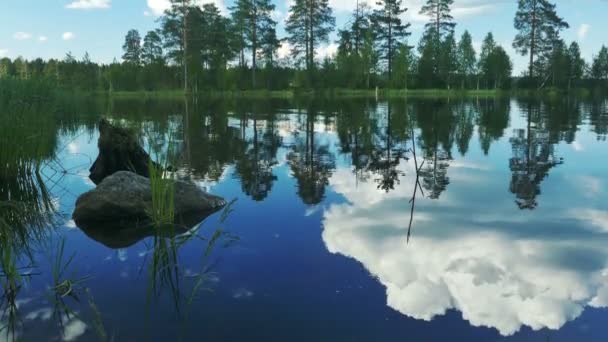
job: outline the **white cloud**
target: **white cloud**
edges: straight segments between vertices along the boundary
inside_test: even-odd
[[[19,31],[21,32],[16,32],[13,36],[14,39],[17,40],[28,40],[32,37],[31,33],[23,32]]]
[[[85,333],[87,326],[84,322],[76,318],[72,318],[71,321],[64,317],[64,322],[63,341],[73,341],[77,339]]]
[[[28,313],[25,317],[26,320],[35,320],[40,319],[44,321],[47,321],[52,317],[53,311],[51,308],[42,308]]]
[[[581,24],[577,32],[577,34],[579,41],[581,41],[585,39],[591,27],[589,24]]]
[[[147,0],[147,4],[150,11],[147,12],[156,16],[159,16],[163,14],[165,10],[169,9],[171,6],[170,0]],[[207,3],[214,3],[220,10],[223,14],[227,14],[228,11],[225,5],[224,0],[194,0],[194,3],[201,6]]]
[[[46,36],[39,36],[38,39],[40,42],[44,42],[48,41],[48,37]]]
[[[8,50],[6,49],[0,49],[0,57],[3,57],[7,56],[8,52]]]
[[[415,212],[412,241],[406,244],[409,215],[408,199],[413,189],[413,176],[403,178],[394,191],[383,195],[372,181],[357,184],[349,169],[337,169],[330,181],[334,190],[345,197],[347,204],[331,205],[324,215],[322,238],[328,250],[358,260],[386,289],[387,305],[407,316],[423,320],[430,320],[453,309],[458,310],[471,325],[495,328],[503,335],[511,335],[526,325],[535,330],[544,328],[557,329],[580,315],[587,306],[596,307],[608,307],[608,252],[604,247],[608,238],[608,216],[603,212],[595,210],[576,210],[559,217],[552,214],[539,226],[526,220],[513,221],[500,200],[483,210],[497,214],[494,219],[482,220],[463,213],[474,204],[462,199],[462,192],[451,191],[452,198],[442,196],[441,202],[420,198]],[[572,223],[567,237],[553,238],[541,233],[552,222],[559,223],[565,221]],[[486,169],[461,167],[450,169],[450,178],[456,173],[475,172],[479,175],[487,175]],[[399,168],[407,175],[413,172],[409,161]],[[586,266],[581,267],[577,260],[584,260]]]
[[[275,9],[271,14],[272,19],[278,22],[282,22],[284,20],[285,16],[281,11]]]
[[[511,0],[457,0],[452,7],[452,15],[457,19],[467,18],[481,15],[494,10],[502,4],[508,3]],[[405,20],[412,23],[416,27],[420,27],[420,24],[428,22],[429,18],[419,13],[426,0],[410,0],[404,2],[405,6],[407,10],[404,16]],[[329,0],[330,6],[337,12],[350,12],[354,10],[356,6],[356,2],[352,0]],[[366,3],[372,8],[378,8],[375,0],[361,0],[362,3]]]
[[[165,10],[171,7],[169,6],[171,5],[169,0],[147,0],[147,4],[153,14],[158,16],[162,15]]]
[[[337,52],[338,48],[338,44],[334,43],[330,43],[329,45],[325,45],[318,48],[316,52],[317,56],[317,58],[321,59],[321,60],[326,57],[330,57],[334,56]]]
[[[106,9],[111,7],[111,0],[76,0],[66,5],[66,8],[71,9],[86,9],[84,10],[93,9]]]
[[[66,41],[71,40],[73,40],[75,38],[75,34],[72,32],[66,32],[62,34],[62,39]]]
[[[600,210],[594,209],[577,209],[572,211],[572,216],[577,219],[588,222],[595,229],[601,232],[608,233],[608,212]]]
[[[289,56],[291,52],[291,47],[290,43],[285,41],[286,42],[281,43],[281,46],[278,48],[277,53],[278,57],[281,58],[285,58]]]

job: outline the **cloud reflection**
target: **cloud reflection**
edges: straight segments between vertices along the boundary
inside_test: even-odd
[[[330,206],[324,215],[323,241],[330,252],[350,257],[360,262],[385,286],[388,306],[410,317],[428,321],[452,308],[460,311],[464,319],[474,326],[484,326],[494,328],[504,335],[514,334],[524,325],[536,330],[543,328],[557,329],[580,315],[586,306],[608,307],[608,252],[606,248],[606,216],[594,210],[591,222],[587,217],[588,211],[565,212],[542,218],[540,213],[521,221],[509,216],[517,214],[507,201],[497,200],[493,204],[483,199],[472,199],[470,191],[448,191],[450,196],[437,201],[422,201],[415,214],[413,241],[406,245],[407,226],[409,219],[408,201],[413,188],[410,164],[402,167],[409,176],[388,196],[377,194],[375,183],[358,183],[348,170],[337,170],[331,180],[334,190],[344,196],[348,203]],[[475,218],[470,207],[483,208],[484,219]],[[491,171],[480,169],[481,176]],[[600,229],[589,229],[590,225]]]

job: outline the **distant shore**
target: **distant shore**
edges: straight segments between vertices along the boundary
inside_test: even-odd
[[[445,89],[380,89],[376,90],[352,89],[327,89],[315,91],[311,90],[245,90],[223,91],[205,91],[195,94],[202,97],[231,98],[263,98],[286,99],[311,96],[352,98],[372,98],[376,97],[381,98],[420,97],[486,97],[523,96],[547,96],[552,97],[568,95],[577,96],[590,96],[595,92],[583,88],[567,91],[549,88],[541,90],[519,89],[504,90],[500,89],[481,90]],[[113,98],[177,98],[184,97],[185,93],[183,90],[164,90],[160,91],[131,91],[101,92],[97,94],[107,95]]]

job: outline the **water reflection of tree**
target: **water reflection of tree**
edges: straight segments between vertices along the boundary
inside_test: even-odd
[[[257,201],[262,201],[268,196],[277,177],[272,172],[273,167],[278,164],[276,156],[279,148],[283,141],[276,131],[274,116],[272,113],[268,113],[269,120],[258,120],[257,115],[254,111],[253,115],[252,126],[253,134],[249,137],[246,132],[245,127],[250,121],[246,118],[240,121],[243,127],[241,139],[245,142],[244,147],[244,152],[241,154],[236,162],[236,174],[240,178],[243,192]]]
[[[578,128],[582,121],[581,114],[580,102],[577,98],[571,97],[566,97],[553,100],[551,99],[544,103],[543,118],[546,122],[545,126],[549,134],[549,138],[550,142],[556,144],[562,141],[564,141],[569,144],[573,143],[576,139],[576,135]]]
[[[407,131],[407,117],[404,106],[395,106],[389,101],[386,106],[386,111],[379,116],[378,128],[374,137],[374,148],[371,154],[368,170],[378,176],[375,180],[378,184],[378,188],[388,192],[394,189],[396,183],[399,184],[399,177],[404,174],[398,170],[399,163],[406,158],[406,153],[407,149],[406,144],[408,138]],[[392,113],[397,107],[396,113]]]
[[[589,118],[592,126],[593,131],[597,134],[597,141],[606,141],[608,136],[608,100],[603,99],[601,100],[594,100],[589,107]]]
[[[418,125],[420,130],[419,144],[424,153],[425,165],[420,171],[420,175],[423,180],[423,187],[427,190],[429,199],[438,199],[443,191],[445,191],[450,182],[447,172],[451,161],[453,160],[451,152],[455,139],[455,130],[457,121],[448,102],[438,101],[421,102],[417,108],[416,112]]]
[[[351,165],[357,181],[365,182],[369,177],[367,170],[374,148],[373,132],[377,129],[375,122],[370,117],[370,113],[375,113],[376,109],[375,103],[370,104],[368,98],[364,101],[354,99],[344,103],[338,111],[337,120],[337,134],[340,142],[339,153],[351,156]]]
[[[293,175],[297,181],[298,194],[305,204],[310,205],[314,205],[319,203],[324,199],[326,186],[329,184],[329,179],[336,165],[335,157],[328,144],[321,144],[315,140],[315,125],[317,114],[316,103],[312,102],[308,104],[306,113],[303,115],[305,120],[303,130],[305,134],[299,134],[295,137],[295,141],[291,151],[287,156],[289,165]]]
[[[498,98],[494,98],[492,99],[487,99],[477,100],[476,106],[478,111],[478,130],[481,147],[485,155],[489,154],[490,147],[493,142],[502,138],[505,134],[505,129],[509,126],[510,106],[508,99]]]
[[[541,192],[540,186],[543,180],[548,176],[548,172],[554,167],[563,163],[562,159],[555,156],[555,149],[550,140],[550,134],[546,127],[546,120],[543,116],[543,109],[540,103],[530,100],[523,104],[527,112],[527,129],[518,129],[514,130],[514,135],[510,140],[513,155],[509,162],[512,175],[510,187],[510,191],[516,195],[516,203],[520,209],[535,209],[538,205],[537,197]]]
[[[241,133],[238,128],[230,126],[228,112],[226,105],[223,101],[210,101],[193,106],[189,117],[190,123],[185,126],[184,139],[188,141],[188,145],[194,147],[189,150],[190,156],[188,163],[185,167],[189,168],[193,177],[216,181],[220,179],[224,172],[226,167],[234,162],[243,149],[243,142]]]
[[[475,108],[471,103],[463,101],[456,106],[457,114],[457,119],[455,137],[459,153],[464,156],[468,153],[470,141],[473,135],[475,126],[474,123],[476,117],[476,113]]]

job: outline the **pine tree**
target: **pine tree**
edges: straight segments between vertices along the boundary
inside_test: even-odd
[[[519,0],[516,14],[514,22],[514,27],[519,31],[514,40],[513,47],[523,56],[529,54],[529,78],[535,78],[535,59],[542,61],[548,57],[554,45],[554,42],[559,39],[559,32],[569,26],[556,12],[556,5],[549,2],[549,0]]]
[[[432,28],[438,39],[442,38],[453,32],[456,25],[453,21],[450,6],[453,4],[454,0],[427,0],[425,5],[421,9],[420,14],[428,16],[430,20],[425,26],[427,31]]]
[[[570,90],[573,81],[576,83],[582,79],[584,75],[586,65],[584,60],[581,55],[580,47],[577,42],[572,42],[568,49],[568,60],[569,64],[568,73],[568,90]]]
[[[488,61],[490,56],[496,47],[496,43],[494,39],[493,35],[490,31],[484,39],[482,45],[480,55],[478,62],[478,76],[477,87],[479,90],[479,82],[481,77],[485,82],[485,87],[488,88],[488,75],[491,73],[488,69],[489,63]]]
[[[188,17],[193,8],[192,0],[170,0],[171,6],[164,14],[161,19],[162,33],[164,40],[164,48],[168,50],[167,56],[177,64],[182,66],[183,72],[184,91],[187,92],[189,87],[188,74],[189,56],[190,52],[189,45],[192,35],[188,33],[190,29]]]
[[[265,38],[269,38],[276,35],[275,28],[277,23],[270,17],[276,6],[269,0],[238,0],[233,8],[233,17],[236,22],[237,26],[241,31],[239,37],[239,43],[242,57],[242,52],[245,46],[251,50],[252,70],[252,84],[255,89],[256,86],[256,74],[258,53],[262,47],[260,42]]]
[[[494,89],[499,89],[505,87],[506,83],[510,78],[512,73],[512,63],[510,58],[506,52],[501,46],[496,46],[493,50],[488,57],[486,69],[488,73],[487,77],[494,81]]]
[[[472,42],[472,38],[469,32],[465,31],[462,36],[458,44],[457,59],[458,69],[462,82],[460,87],[464,89],[467,81],[476,71],[476,62],[477,64],[476,54]]]
[[[568,71],[570,67],[569,62],[568,50],[565,42],[561,39],[554,42],[551,54],[548,61],[548,68],[549,76],[551,79],[551,86],[561,88],[566,86],[568,82]]]
[[[390,84],[392,78],[392,63],[395,56],[401,45],[405,44],[404,39],[411,34],[407,30],[411,24],[403,24],[400,17],[408,10],[402,7],[402,0],[378,0],[377,4],[380,8],[374,11],[373,16],[373,22],[376,39],[380,41],[379,48],[382,59],[386,60],[387,64],[388,79]]]
[[[453,40],[453,35],[455,24],[451,15],[451,6],[454,0],[427,0],[425,4],[421,9],[420,14],[425,15],[429,17],[429,21],[425,26],[425,30],[419,44],[418,49],[421,56],[419,63],[419,75],[427,84],[427,86],[434,86],[438,83],[443,83],[447,81],[450,65],[453,61],[447,60],[448,56],[455,53],[455,49],[451,50],[453,46],[452,41],[446,42],[446,40],[449,36]],[[447,51],[444,51],[445,48],[451,48]]]
[[[141,38],[139,32],[133,29],[129,30],[125,38],[125,42],[123,48],[124,53],[122,57],[123,61],[130,64],[135,65],[141,65]]]
[[[448,89],[451,89],[452,80],[454,73],[458,70],[457,55],[457,45],[454,37],[454,33],[449,33],[444,40],[441,45],[441,49],[439,61],[439,73],[441,78],[445,83]]]
[[[594,57],[591,70],[592,77],[597,80],[608,80],[608,49],[606,46],[602,46],[598,55]]]
[[[292,47],[292,56],[295,58],[301,58],[304,53],[306,69],[308,73],[309,82],[312,84],[315,64],[314,59],[316,46],[323,42],[327,42],[329,38],[329,34],[333,31],[335,24],[335,19],[330,8],[327,0],[295,0],[290,9],[290,14],[286,23],[286,30],[288,34],[288,40]]]
[[[157,31],[149,31],[146,35],[144,39],[144,43],[142,48],[141,57],[144,64],[148,65],[156,63],[163,63],[163,53],[162,40],[160,36]]]

